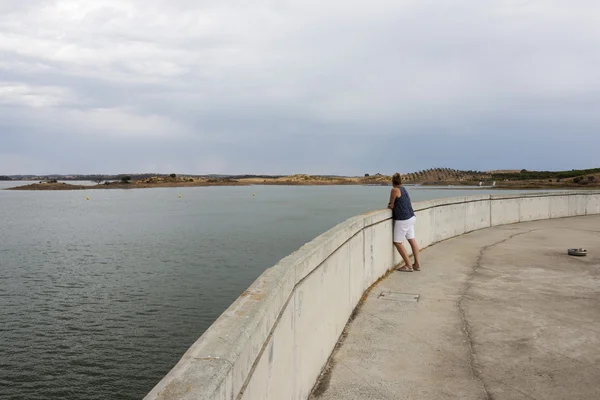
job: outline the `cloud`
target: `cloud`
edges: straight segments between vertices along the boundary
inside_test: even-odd
[[[111,108],[113,109],[95,109],[82,111],[76,110],[70,110],[62,116],[65,125],[71,124],[79,127],[79,131],[83,134],[94,134],[124,136],[134,135],[147,139],[153,136],[167,136],[171,138],[182,136],[186,133],[184,129],[163,116],[153,115],[141,115],[133,113],[125,109]]]
[[[157,136],[167,136],[171,138],[182,137],[189,133],[186,128],[173,121],[166,116],[136,112],[136,110],[123,107],[101,108],[90,106],[85,99],[76,97],[69,89],[61,87],[45,86],[32,86],[25,83],[7,82],[0,82],[0,106],[13,108],[13,114],[5,116],[5,121],[12,121],[16,126],[20,125],[36,129],[38,133],[45,133],[50,135],[54,133],[52,127],[67,127],[75,134],[79,136],[91,135],[112,136],[138,136],[147,139]]]
[[[444,150],[458,155],[443,157],[445,165],[454,168],[538,167],[547,169],[558,168],[560,134],[599,147],[600,139],[590,136],[599,124],[600,86],[598,45],[600,5],[597,1],[511,0],[405,1],[381,0],[283,1],[99,0],[84,2],[72,0],[39,0],[24,2],[4,0],[0,8],[0,145],[29,160],[33,152],[21,142],[52,136],[57,150],[41,157],[35,170],[55,164],[65,146],[113,145],[118,140],[137,140],[135,151],[118,167],[141,168],[150,165],[187,168],[189,173],[247,171],[275,173],[322,169],[321,173],[359,173],[366,169],[390,168],[368,143],[407,143],[395,152],[436,145],[434,138],[446,137]],[[531,144],[545,139],[544,155],[535,151],[480,155],[483,142],[502,143],[517,132]],[[415,170],[441,164],[438,150],[433,149],[414,158],[404,169]],[[192,154],[171,158],[170,150],[200,146],[211,151],[210,161],[198,161]],[[318,161],[306,154],[291,155],[286,149],[294,148],[314,154],[313,144],[321,142],[326,160]],[[84,167],[114,173],[111,162],[99,160]],[[67,174],[84,166],[74,161],[60,166]],[[573,160],[580,166],[594,166],[595,158]],[[263,154],[264,164],[252,161],[251,152]],[[283,158],[269,152],[277,151],[289,154]],[[6,174],[9,163],[0,163]]]
[[[21,106],[37,108],[52,107],[66,104],[70,101],[71,95],[67,89],[59,87],[45,86],[34,87],[25,83],[5,82],[0,82],[0,105],[7,106]]]

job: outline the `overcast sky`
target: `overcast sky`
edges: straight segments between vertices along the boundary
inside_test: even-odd
[[[226,1],[203,0],[0,0],[0,174],[177,172],[182,173],[353,174],[407,172],[438,166],[461,169],[564,169],[600,167],[600,2],[596,0],[361,0]]]

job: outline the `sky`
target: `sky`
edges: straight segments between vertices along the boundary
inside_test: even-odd
[[[596,0],[327,0],[226,0],[0,0],[0,175],[104,173],[273,174],[299,173],[353,175],[415,171],[435,167],[475,170],[508,169],[552,170],[600,167],[600,3]]]

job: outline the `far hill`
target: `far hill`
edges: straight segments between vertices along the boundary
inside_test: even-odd
[[[429,184],[458,185],[476,185],[482,180],[487,180],[492,177],[489,173],[477,171],[463,171],[447,168],[433,168],[405,174],[402,175],[403,184]],[[366,182],[381,183],[386,182],[391,183],[391,176],[379,174],[372,175],[366,174],[362,179]]]
[[[401,175],[405,184],[440,185],[481,185],[489,186],[495,183],[497,187],[571,187],[600,186],[600,168],[581,170],[559,171],[531,171],[525,170],[479,171],[468,171],[445,168],[434,168]],[[362,179],[366,182],[390,182],[392,177],[379,174],[373,176],[367,175]]]
[[[99,184],[92,186],[79,186],[60,183],[56,180],[68,180],[59,176],[45,177],[36,177],[39,183],[17,188],[13,190],[58,190],[123,189],[167,187],[220,186],[247,185],[391,185],[391,176],[378,173],[355,177],[298,174],[286,176],[252,175],[178,175],[173,173],[168,175],[139,174],[103,176],[97,175],[69,176],[74,180],[86,180],[85,177]],[[581,170],[559,171],[500,170],[492,171],[469,171],[446,168],[432,168],[402,175],[403,183],[412,185],[469,186],[493,186],[497,188],[517,189],[570,188],[600,188],[600,168]]]

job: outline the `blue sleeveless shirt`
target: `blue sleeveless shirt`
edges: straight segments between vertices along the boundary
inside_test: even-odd
[[[396,220],[407,220],[415,216],[409,195],[406,189],[400,186],[401,196],[396,198],[394,203],[393,212],[393,218]]]

